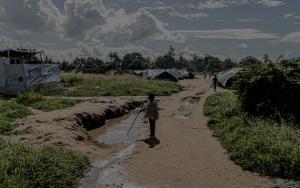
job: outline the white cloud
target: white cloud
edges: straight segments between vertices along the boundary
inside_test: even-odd
[[[284,14],[283,18],[286,19],[290,18],[295,16],[295,13],[293,12],[289,13]]]
[[[186,19],[190,20],[195,19],[208,17],[208,14],[206,13],[198,13],[200,12],[192,13],[185,13],[177,11],[174,7],[166,6],[162,6],[160,7],[144,7],[144,9],[149,10],[155,10],[159,11],[163,12],[162,11],[167,13],[172,16]]]
[[[236,47],[245,49],[249,47],[249,45],[245,43],[240,43],[242,44],[238,44]]]
[[[237,19],[235,20],[236,22],[249,23],[261,21],[261,19],[250,18],[247,18],[243,19]]]
[[[0,3],[1,9],[0,20],[10,27],[15,29],[26,30],[37,32],[50,32],[55,31],[58,27],[57,17],[59,16],[59,10],[54,6],[50,0],[42,0],[44,1],[36,0],[2,0]]]
[[[169,13],[171,16],[175,16],[180,18],[189,19],[189,20],[191,19],[195,19],[208,17],[208,14],[204,13],[181,13],[177,11],[174,11]]]
[[[197,7],[199,8],[197,9],[209,9],[224,8],[229,6],[229,4],[225,1],[211,0],[207,0],[209,1],[201,2],[199,3]]]
[[[248,28],[250,29],[232,29],[212,30],[187,30],[173,31],[173,34],[177,37],[178,41],[184,42],[185,41],[189,38],[195,38],[214,39],[226,39],[243,40],[264,39],[275,39],[279,37],[275,34],[271,33],[265,33],[260,31],[256,29]]]
[[[285,19],[300,19],[300,16],[296,15],[296,13],[295,12],[292,12],[284,14],[282,18]]]
[[[213,9],[224,8],[232,6],[241,5],[252,4],[256,4],[265,6],[270,7],[275,7],[284,5],[284,2],[281,0],[207,0],[203,2],[199,2],[197,6],[198,9]],[[190,6],[189,4],[188,7],[192,8],[191,4]]]
[[[258,4],[264,5],[270,7],[275,7],[284,5],[284,2],[280,0],[261,0],[256,3]]]
[[[20,47],[25,48],[32,48],[35,46],[32,43],[28,42],[21,42],[17,40],[12,39],[5,36],[1,36],[0,39],[0,43],[2,48],[10,49],[11,48],[16,48]]]
[[[102,29],[103,30],[102,34],[110,34],[108,35],[120,34],[120,37],[124,37],[130,41],[136,41],[143,40],[151,38],[160,38],[168,30],[165,28],[166,24],[159,20],[146,9],[142,8],[136,12],[128,14],[122,9],[118,10],[119,11],[112,10],[107,14],[106,18],[106,22]]]
[[[281,38],[272,33],[268,33],[255,29],[248,28],[242,29],[229,28],[225,29],[213,29],[207,30],[203,29],[188,30],[191,28],[184,28],[187,30],[170,30],[170,28],[177,28],[176,24],[169,27],[168,23],[161,21],[170,19],[170,16],[161,20],[156,16],[157,10],[178,18],[193,20],[208,17],[208,15],[198,10],[191,12],[187,12],[178,5],[171,7],[166,4],[149,7],[137,6],[140,8],[127,10],[105,6],[102,0],[65,0],[64,7],[59,8],[50,0],[0,0],[0,41],[3,47],[12,47],[29,46],[46,50],[53,56],[70,59],[76,56],[105,56],[112,51],[116,51],[122,54],[133,51],[139,51],[144,54],[154,54],[159,51],[151,50],[143,46],[154,46],[161,43],[183,43],[189,40],[202,39],[252,40],[255,39],[269,39],[280,40],[281,42],[296,41],[300,43],[295,34],[291,34]],[[198,4],[200,9],[222,8],[237,5],[244,5],[252,3],[270,7],[283,5],[283,2],[278,0],[255,0],[205,0]],[[259,20],[253,19],[237,19],[233,21],[244,22],[254,22]],[[194,53],[198,50],[193,48],[182,52],[188,54]],[[144,1],[145,6],[151,6],[153,2]],[[247,44],[240,45],[243,49]],[[200,22],[201,28],[206,28]]]
[[[78,1],[70,0],[66,0],[64,6],[65,17],[62,25],[65,31],[65,33],[66,37],[73,38],[78,38],[82,37],[90,30],[96,27],[105,23],[104,14],[106,13],[106,9],[102,2],[102,0],[76,0]]]
[[[277,40],[277,42],[286,43],[295,43],[300,44],[300,32],[294,32],[290,33],[282,37],[281,39]]]

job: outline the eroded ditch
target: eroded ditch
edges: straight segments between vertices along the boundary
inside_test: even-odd
[[[75,119],[78,125],[82,126],[83,127],[89,131],[92,130],[96,129],[105,125],[107,121],[114,119],[119,118],[129,113],[136,108],[142,106],[144,103],[144,101],[133,101],[125,104],[121,106],[109,106],[109,108],[106,108],[103,113],[99,114],[95,113],[89,113],[85,112],[77,113],[75,114],[76,118]]]
[[[103,187],[124,187],[124,183],[125,184],[130,187],[136,187],[129,182],[125,183],[125,178],[127,173],[125,169],[120,165],[121,161],[129,157],[134,151],[135,146],[136,146],[135,142],[143,138],[148,134],[148,130],[144,123],[144,113],[139,111],[138,109],[132,111],[126,116],[119,119],[114,119],[110,122],[109,120],[106,126],[91,130],[90,132],[93,136],[97,142],[107,145],[114,146],[118,146],[119,148],[118,152],[114,156],[107,160],[99,160],[95,161],[92,165],[92,169],[81,182],[80,187],[85,188],[90,187],[94,188]]]

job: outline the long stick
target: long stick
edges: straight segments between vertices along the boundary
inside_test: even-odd
[[[141,110],[137,115],[132,124],[130,128],[127,133],[127,136],[129,134],[133,127],[137,119],[141,112]]]

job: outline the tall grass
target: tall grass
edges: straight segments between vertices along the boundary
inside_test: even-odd
[[[28,92],[20,94],[19,94],[16,99],[17,103],[32,107],[43,111],[51,111],[71,107],[78,103],[79,101],[68,99],[60,99],[48,98],[44,98],[41,94],[32,92]]]
[[[147,95],[151,92],[159,96],[166,96],[180,91],[184,88],[176,83],[168,81],[151,80],[144,80],[138,77],[131,75],[126,75],[110,76],[90,74],[82,74],[67,73],[63,74],[61,79],[65,87],[54,90],[51,90],[47,88],[43,88],[39,91],[44,95],[51,95],[70,96],[74,97],[97,96],[143,96]]]
[[[209,118],[208,126],[214,131],[214,135],[219,138],[222,144],[228,151],[230,158],[247,170],[258,172],[259,174],[287,178],[300,179],[300,130],[286,123],[279,124],[269,120],[264,120],[250,117],[242,111],[237,96],[231,93],[221,93],[209,97],[205,103],[204,112]]]
[[[7,133],[13,129],[13,123],[16,119],[25,117],[26,116],[31,114],[31,113],[25,106],[21,104],[17,104],[16,102],[12,101],[1,101],[0,99],[0,134],[4,134]]]
[[[81,177],[89,165],[88,159],[72,152],[48,148],[35,148],[17,144],[13,144],[0,140],[0,187],[7,188],[40,188],[53,187],[57,188],[76,187],[77,178]]]

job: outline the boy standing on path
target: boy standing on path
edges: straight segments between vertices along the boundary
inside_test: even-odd
[[[153,142],[156,138],[155,135],[155,131],[156,121],[158,120],[159,116],[158,106],[156,101],[154,100],[155,98],[154,94],[149,94],[149,102],[145,110],[145,118],[148,117],[150,125],[150,138]]]

